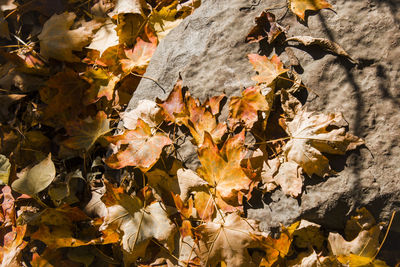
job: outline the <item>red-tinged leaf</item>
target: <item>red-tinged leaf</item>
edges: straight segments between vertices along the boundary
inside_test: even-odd
[[[22,225],[20,226],[12,227],[12,231],[11,231],[4,235],[4,239],[2,240],[3,245],[0,249],[0,261],[2,264],[2,266],[21,266],[20,261],[21,255],[22,257],[21,251],[27,246],[27,242],[23,241],[26,231],[27,225]]]
[[[2,210],[1,215],[1,220],[0,222],[4,228],[12,225],[16,225],[15,218],[16,214],[15,211],[14,202],[15,200],[12,194],[12,190],[9,186],[5,186],[1,189],[2,193],[0,194],[0,198],[2,201],[1,206]]]
[[[161,154],[163,147],[172,144],[172,142],[166,134],[158,133],[152,134],[151,128],[145,122],[138,118],[136,130],[126,130],[122,135],[112,136],[106,138],[109,142],[115,144],[118,151],[105,160],[106,164],[111,168],[118,169],[128,166],[132,166],[140,168],[143,172],[149,170],[157,161]]]
[[[274,90],[268,87],[262,86],[254,86],[248,88],[243,91],[241,97],[232,97],[229,104],[230,114],[229,123],[230,121],[230,127],[233,128],[239,123],[243,123],[246,127],[246,128],[251,129],[256,121],[258,120],[258,112],[264,112],[264,117],[263,119],[267,120],[273,103],[274,94]],[[263,95],[261,91],[263,88],[265,95]]]
[[[268,43],[272,43],[284,30],[283,27],[276,23],[275,19],[275,15],[272,13],[267,11],[263,11],[259,16],[255,18],[256,26],[253,27],[246,38],[246,42],[252,43],[254,42],[258,42],[266,38],[267,38]]]
[[[148,64],[149,64],[151,58],[156,49],[158,42],[157,38],[147,27],[146,29],[147,39],[151,42],[145,42],[142,38],[138,37],[135,45],[132,49],[126,49],[125,52],[127,59],[121,59],[120,61],[122,65],[122,69],[125,73],[134,72],[140,74],[144,74]]]
[[[254,69],[258,72],[257,76],[252,77],[253,80],[259,83],[264,83],[267,85],[271,84],[278,76],[287,72],[289,70],[283,68],[283,64],[277,55],[273,55],[271,59],[269,59],[265,56],[261,56],[257,54],[249,54],[248,56],[251,64],[253,65]]]
[[[173,89],[166,100],[162,101],[158,99],[157,100],[158,105],[162,108],[162,112],[165,117],[167,121],[181,125],[184,121],[175,115],[183,113],[185,108],[184,97],[185,91],[183,88],[183,82],[180,76],[179,78],[175,85]]]
[[[254,182],[248,178],[242,169],[240,163],[245,154],[244,143],[244,130],[242,132],[228,139],[221,150],[219,150],[209,133],[205,133],[204,141],[198,150],[199,159],[202,165],[198,172],[211,186],[215,188],[217,194],[226,202],[231,205],[236,206],[241,205],[243,195],[249,195]]]
[[[84,120],[71,121],[66,124],[66,128],[67,132],[70,137],[62,143],[62,144],[71,149],[88,151],[94,144],[98,138],[110,131],[109,125],[110,121],[107,116],[103,111],[99,111],[94,119],[89,117]]]

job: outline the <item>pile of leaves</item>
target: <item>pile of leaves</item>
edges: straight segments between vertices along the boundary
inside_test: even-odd
[[[124,112],[127,104],[141,79],[146,78],[143,74],[160,40],[200,5],[200,1],[106,0],[93,1],[67,0],[0,1],[0,37],[6,40],[1,52],[0,83],[0,127],[1,235],[0,260],[3,266],[144,266],[155,265],[204,266],[208,265],[247,266],[386,266],[376,258],[380,249],[381,224],[377,224],[369,212],[363,208],[347,222],[344,239],[340,234],[327,232],[319,225],[302,220],[287,227],[282,226],[278,235],[261,231],[258,222],[246,218],[244,204],[251,199],[255,190],[269,193],[280,188],[285,194],[296,198],[302,194],[304,181],[314,175],[325,177],[333,174],[327,154],[342,155],[364,144],[363,140],[347,132],[347,124],[341,113],[315,113],[307,111],[297,97],[299,92],[306,89],[297,72],[285,68],[276,54],[270,58],[256,54],[247,55],[257,74],[252,78],[256,84],[243,90],[241,95],[227,99],[225,95],[214,96],[202,101],[191,96],[182,79],[178,80],[167,99],[142,100],[135,109]],[[256,20],[256,25],[245,39],[249,42],[267,41],[270,46],[282,46],[291,41],[322,46],[325,50],[352,59],[340,46],[324,39],[301,36],[286,38],[286,30],[276,22],[274,14],[265,11]],[[305,20],[304,11],[332,7],[325,1],[290,0],[288,8],[301,19]],[[180,146],[190,146],[201,164],[198,169],[189,169],[180,154]]]

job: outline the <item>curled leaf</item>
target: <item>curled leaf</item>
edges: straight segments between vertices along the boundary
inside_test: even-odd
[[[246,42],[252,43],[254,42],[258,42],[266,38],[267,38],[268,43],[272,43],[281,33],[285,31],[285,29],[275,21],[275,15],[272,13],[267,11],[263,11],[259,16],[255,18],[256,25],[250,31],[246,38]]]
[[[19,178],[12,183],[12,189],[20,193],[30,195],[35,195],[41,191],[48,187],[55,177],[56,173],[55,165],[51,159],[51,154],[49,154],[47,158],[42,161],[38,164],[30,168],[25,169],[20,173],[18,175]]]
[[[294,14],[295,14],[304,21],[305,19],[305,14],[306,10],[311,10],[315,11],[326,8],[332,8],[332,6],[325,0],[289,0],[289,7]]]

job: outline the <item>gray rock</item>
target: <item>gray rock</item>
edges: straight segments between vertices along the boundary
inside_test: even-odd
[[[320,111],[342,111],[349,122],[351,132],[365,139],[367,147],[350,154],[347,158],[336,158],[331,162],[345,167],[337,176],[326,179],[318,178],[309,179],[302,195],[298,200],[288,197],[278,190],[268,196],[247,211],[250,218],[259,219],[264,229],[275,227],[282,223],[286,225],[300,218],[308,219],[331,228],[342,228],[348,216],[357,208],[365,206],[381,221],[388,221],[393,210],[400,210],[400,168],[398,163],[400,156],[400,88],[398,84],[400,76],[400,2],[393,0],[371,0],[367,1],[351,0],[329,0],[335,11],[325,10],[311,14],[308,18],[308,25],[301,24],[292,14],[287,14],[281,22],[282,26],[290,26],[288,36],[305,35],[328,38],[338,43],[353,57],[362,63],[357,67],[344,59],[322,52],[318,49],[293,49],[301,64],[303,81],[312,90],[307,105],[309,109]],[[224,92],[229,96],[239,94],[241,89],[254,83],[249,78],[255,74],[247,59],[247,54],[257,52],[259,44],[245,44],[244,39],[253,24],[254,19],[265,8],[285,5],[286,0],[261,0],[259,4],[249,9],[253,1],[239,0],[204,0],[202,6],[186,19],[161,42],[153,57],[145,75],[156,79],[168,91],[165,95],[152,81],[143,79],[133,96],[129,107],[134,108],[138,100],[160,98],[164,100],[181,72],[184,82],[190,89],[191,94],[202,99]],[[285,9],[273,10],[278,19],[285,14]],[[290,62],[283,52],[280,56],[284,64]],[[400,232],[400,222],[393,225],[391,229]]]

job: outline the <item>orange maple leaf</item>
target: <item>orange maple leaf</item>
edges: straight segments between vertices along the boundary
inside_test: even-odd
[[[157,98],[156,102],[162,109],[162,113],[167,121],[181,125],[186,118],[182,119],[178,114],[184,113],[185,108],[184,95],[186,90],[183,87],[183,82],[180,76],[174,87],[165,101],[161,101],[161,100]]]
[[[110,142],[117,146],[117,152],[105,160],[106,164],[111,168],[118,169],[128,166],[132,166],[140,168],[143,172],[149,170],[157,161],[161,154],[163,147],[172,144],[172,142],[166,134],[158,133],[152,134],[151,127],[141,119],[138,119],[135,130],[127,130],[121,135],[105,137]]]
[[[248,56],[250,62],[259,75],[252,77],[253,80],[259,83],[264,83],[268,85],[272,83],[279,75],[286,73],[288,69],[283,68],[283,64],[277,55],[273,55],[271,59],[269,59],[265,56],[261,56],[257,54],[249,54]]]

